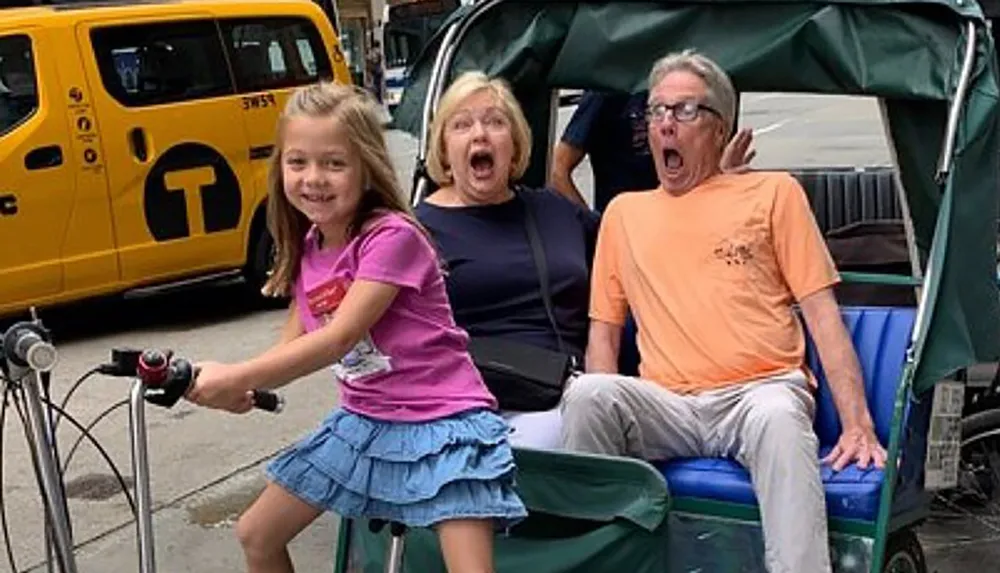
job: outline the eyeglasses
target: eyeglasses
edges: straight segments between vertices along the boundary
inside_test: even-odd
[[[647,121],[659,123],[665,121],[668,110],[677,122],[685,123],[694,121],[699,115],[701,111],[707,111],[721,118],[721,114],[715,109],[709,106],[690,100],[686,100],[674,104],[658,103],[650,105],[646,111],[646,117]]]

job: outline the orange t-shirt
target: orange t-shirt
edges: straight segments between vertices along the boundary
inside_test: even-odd
[[[801,324],[793,312],[792,303],[839,281],[839,277],[801,185],[786,173],[756,172],[712,177],[681,197],[673,196],[661,190],[620,194],[609,204],[603,217],[594,263],[590,318],[621,326],[630,308],[638,326],[637,343],[641,358],[640,375],[679,393],[701,392],[786,372],[804,366],[805,342]]]

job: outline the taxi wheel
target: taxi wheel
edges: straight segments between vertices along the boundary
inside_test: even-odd
[[[273,263],[275,252],[273,239],[263,224],[256,232],[252,241],[244,276],[250,291],[269,306],[284,306],[289,302],[285,299],[276,299],[263,296],[261,290],[266,282]]]
[[[922,547],[913,529],[905,529],[891,534],[886,544],[884,573],[927,573],[928,571]]]

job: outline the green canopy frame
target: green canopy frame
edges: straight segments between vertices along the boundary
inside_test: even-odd
[[[919,395],[958,370],[976,363],[995,361],[1000,353],[996,267],[998,140],[998,79],[994,45],[979,6],[972,1],[918,0],[743,0],[627,1],[484,0],[458,10],[429,43],[413,67],[410,81],[393,122],[420,139],[413,201],[419,201],[430,184],[422,165],[426,156],[428,127],[444,87],[461,72],[475,68],[509,81],[535,127],[531,166],[523,181],[536,186],[544,183],[550,134],[536,127],[550,123],[554,89],[599,89],[632,92],[646,88],[648,69],[664,53],[692,47],[712,58],[728,71],[738,91],[776,91],[873,96],[879,98],[911,221],[922,281],[919,315],[913,338],[913,389]]]
[[[531,165],[522,182],[536,187],[545,183],[556,89],[589,89],[635,92],[647,88],[647,75],[654,61],[666,53],[693,47],[718,62],[730,75],[738,91],[773,91],[871,96],[878,98],[898,177],[914,254],[912,284],[919,286],[919,307],[897,401],[876,528],[873,564],[882,560],[901,446],[905,445],[902,422],[908,399],[924,399],[938,382],[973,364],[996,361],[1000,353],[1000,303],[997,287],[998,166],[1000,159],[998,136],[998,67],[993,41],[979,5],[969,0],[636,0],[632,1],[484,0],[458,10],[426,47],[414,65],[393,124],[420,139],[413,191],[414,204],[420,201],[432,185],[424,169],[430,123],[444,88],[460,73],[474,69],[508,80],[534,128]]]

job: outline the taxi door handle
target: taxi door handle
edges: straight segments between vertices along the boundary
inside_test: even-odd
[[[148,152],[144,130],[140,127],[134,127],[129,133],[130,148],[135,158],[144,163],[148,158]]]
[[[39,147],[32,150],[25,156],[24,165],[27,170],[38,170],[60,166],[63,162],[62,148],[58,145],[48,145],[50,146]]]

